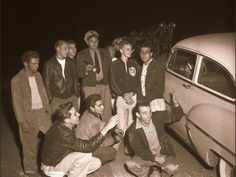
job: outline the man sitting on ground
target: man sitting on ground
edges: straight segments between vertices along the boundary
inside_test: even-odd
[[[130,146],[133,151],[134,155],[130,160],[125,163],[129,171],[140,177],[147,177],[148,175],[157,177],[161,177],[161,170],[162,170],[172,175],[178,168],[178,164],[177,166],[174,162],[174,158],[175,154],[164,128],[164,124],[167,123],[168,119],[167,117],[161,117],[163,116],[155,117],[160,114],[152,114],[150,104],[142,102],[138,104],[136,114],[137,118],[135,122],[131,125],[128,131]],[[172,112],[173,116],[169,117],[173,119],[172,121],[180,119],[183,115],[183,111],[181,107],[178,103],[175,96],[173,96],[173,100],[174,106],[172,106]]]
[[[80,124],[77,125],[75,132],[77,138],[85,139],[87,140],[91,139],[95,135],[103,128],[106,123],[107,122],[104,122],[101,116],[103,114],[104,108],[104,107],[101,95],[97,94],[92,94],[87,97],[85,101],[87,108],[87,109],[82,116],[80,120]],[[123,132],[122,130],[115,128],[112,132],[107,134],[105,139],[103,142],[97,150],[93,152],[93,156],[99,158],[103,164],[114,159],[116,155],[116,149],[111,146],[115,144],[116,143],[122,138]],[[107,118],[103,119],[107,121]]]
[[[76,124],[79,124],[79,113],[77,113],[75,108],[71,102],[61,105],[55,112],[54,116],[56,120],[52,126],[48,131],[45,136],[42,151],[41,157],[42,161],[41,168],[44,173],[48,176],[52,176],[59,175],[63,176],[68,173],[68,177],[84,177],[88,174],[98,169],[101,165],[101,161],[97,158],[92,156],[92,152],[96,150],[103,141],[107,132],[115,126],[118,122],[118,116],[112,117],[102,129],[92,139],[88,140],[84,140],[76,138],[73,128]]]

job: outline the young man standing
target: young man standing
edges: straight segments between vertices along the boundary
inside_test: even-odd
[[[71,40],[69,40],[68,42],[67,40],[68,46],[68,58],[71,59],[75,62],[77,51],[77,49],[75,41]]]
[[[120,118],[120,122],[117,127],[121,129],[125,132],[128,127],[130,126],[133,121],[133,118],[132,111],[136,104],[136,95],[138,83],[138,67],[139,67],[135,60],[131,59],[131,56],[133,52],[132,45],[129,40],[122,40],[119,44],[121,55],[121,57],[117,60],[113,62],[112,61],[110,72],[110,86],[112,91],[116,96],[116,104],[117,114],[118,114]]]
[[[104,106],[101,95],[97,94],[92,94],[87,97],[85,101],[87,108],[87,109],[83,114],[80,120],[80,122],[77,126],[75,132],[77,138],[85,139],[89,140],[90,139],[94,136],[103,128],[106,123],[102,119],[102,115],[104,111]],[[106,135],[106,137],[104,141],[94,153],[93,151],[93,156],[97,157],[101,160],[102,164],[103,164],[114,159],[116,155],[116,149],[112,147],[115,143],[120,142],[118,141],[122,138],[123,132],[124,131],[117,129],[119,128],[115,128],[113,131]]]
[[[101,161],[97,158],[92,156],[92,152],[96,150],[103,141],[108,131],[113,128],[117,124],[119,120],[117,116],[110,118],[106,125],[94,136],[89,140],[84,140],[76,138],[73,127],[77,124],[79,125],[79,115],[71,102],[61,105],[55,112],[54,116],[56,120],[52,126],[48,131],[45,136],[42,151],[41,157],[42,161],[41,168],[44,173],[48,176],[55,176],[59,175],[63,176],[66,174],[70,177],[86,177],[90,173],[98,169],[101,165]]]
[[[153,58],[153,53],[151,48],[152,47],[146,44],[143,44],[140,48],[140,56],[143,63],[141,71],[139,73],[139,77],[138,94],[138,102],[144,102],[142,101],[148,102],[150,103],[151,109],[152,112],[156,112],[161,114],[165,109],[165,102],[163,97],[165,82],[165,72],[163,64],[156,59]]]
[[[67,41],[68,45],[68,53],[67,58],[73,61],[73,62],[76,66],[76,61],[77,47],[76,42],[72,40],[68,40],[70,41]],[[80,93],[81,89],[81,81],[78,77],[77,80],[77,89],[76,89],[78,93],[77,95],[78,97],[78,107],[77,111],[79,112],[80,111],[81,95]],[[76,75],[77,78],[77,73],[75,73]],[[76,70],[76,67],[75,68]]]
[[[20,139],[22,144],[23,156],[23,162],[24,170],[25,174],[37,177],[38,173],[37,155],[38,149],[38,135],[39,131],[44,133],[48,130],[51,125],[51,112],[47,95],[42,79],[41,74],[37,71],[39,66],[39,54],[35,51],[27,51],[22,55],[21,59],[24,65],[24,69],[23,69],[16,75],[12,78],[11,83],[12,101],[14,110],[19,127],[19,131]]]
[[[78,87],[76,75],[75,70],[75,66],[74,62],[67,58],[68,52],[68,44],[66,41],[62,40],[58,40],[55,44],[55,48],[56,52],[55,56],[54,56],[45,63],[44,68],[43,74],[45,86],[47,91],[52,111],[53,113],[59,106],[60,105],[65,103],[68,101],[72,101],[77,111],[78,109]]]

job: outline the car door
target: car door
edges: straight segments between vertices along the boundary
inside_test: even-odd
[[[190,95],[193,83],[194,73],[196,65],[197,57],[197,55],[193,53],[186,50],[178,49],[179,48],[172,50],[168,61],[166,66],[165,85],[165,90],[164,97],[166,102],[170,104],[171,97],[170,93],[176,93],[179,102],[183,108],[184,112],[186,113],[191,109],[191,105],[189,105],[189,95]],[[184,116],[180,121],[170,124],[169,127],[170,128],[184,141],[189,144],[190,140],[186,129],[186,117]]]
[[[188,104],[192,107],[188,113],[187,125],[189,132],[191,135],[191,140],[203,159],[206,157],[206,153],[211,149],[235,166],[235,96],[235,82],[233,78],[226,68],[220,64],[210,58],[204,56],[200,56],[198,60],[199,65],[196,69],[195,76],[191,90],[191,93],[189,93],[189,99]]]

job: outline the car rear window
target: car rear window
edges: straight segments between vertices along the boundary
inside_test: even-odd
[[[204,57],[202,61],[198,79],[198,83],[199,83],[222,94],[223,94],[232,98],[235,98],[236,91],[235,88],[235,83],[228,72],[219,64],[205,57]]]

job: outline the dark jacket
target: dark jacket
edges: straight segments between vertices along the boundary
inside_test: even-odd
[[[96,86],[96,73],[94,72],[88,72],[87,76],[86,73],[86,64],[90,64],[94,66],[92,57],[88,48],[87,48],[83,50],[79,51],[76,59],[77,67],[77,75],[79,78],[83,78],[82,81],[83,86]],[[103,73],[103,78],[102,82],[104,85],[108,85],[109,83],[109,68],[111,63],[111,59],[108,53],[105,49],[99,48],[100,55],[101,57],[101,61]]]
[[[64,59],[66,60],[65,65],[65,70],[64,72],[65,76],[65,80],[62,74],[62,70],[61,66],[57,60],[55,56],[54,56],[45,63],[44,66],[43,76],[46,90],[50,101],[55,97],[63,99],[67,99],[73,95],[78,95],[78,86],[75,71],[75,66],[74,62],[68,59]]]
[[[136,130],[136,121],[134,121],[128,130],[128,135],[129,141],[131,148],[133,151],[133,155],[136,155],[147,161],[154,161],[155,156],[151,151],[145,134],[143,128],[137,128]],[[165,114],[165,116],[159,114],[161,113],[153,113],[152,118],[153,123],[156,129],[157,134],[161,147],[161,151],[159,152],[163,155],[172,156],[176,155],[175,154],[174,150],[169,140],[164,127],[165,123],[168,123],[168,114],[165,110],[160,114]],[[171,118],[172,122],[180,119],[183,115],[183,111],[181,107],[180,106],[176,108],[173,108],[173,112]]]
[[[141,77],[142,69],[140,69],[140,71],[138,75],[139,81],[137,98],[139,102],[140,101],[150,102],[155,99],[159,98],[163,98],[163,96],[165,85],[165,72],[163,64],[158,61],[155,59],[153,59],[149,64],[147,71],[147,73],[145,83],[145,88],[146,96],[143,96],[141,88]]]
[[[55,166],[67,155],[72,152],[80,152],[89,153],[95,151],[102,142],[104,139],[104,137],[100,132],[92,138],[93,139],[87,140],[77,139],[74,133],[74,131],[65,126],[63,123],[56,121],[48,131],[45,136],[41,155],[42,163],[48,166]]]
[[[132,92],[137,93],[138,79],[139,66],[136,61],[132,59],[128,59],[127,64],[127,73],[125,67],[125,63],[120,59],[117,60],[113,62],[112,61],[110,72],[110,84],[111,90],[115,95],[119,96],[123,96],[125,93]]]

